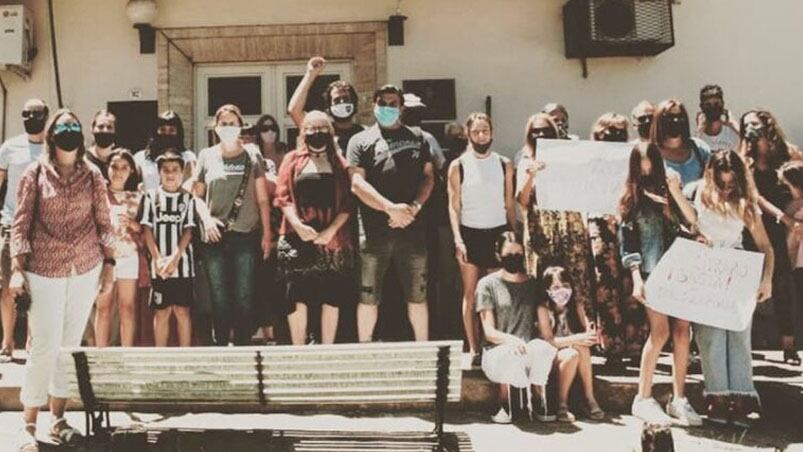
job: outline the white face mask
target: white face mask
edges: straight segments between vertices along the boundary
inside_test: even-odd
[[[233,144],[238,140],[240,135],[241,127],[235,126],[216,126],[215,131],[218,136],[223,144],[229,146]]]
[[[330,111],[333,117],[340,119],[347,119],[353,115],[354,109],[354,105],[351,103],[338,103],[330,107]]]
[[[261,135],[263,142],[271,144],[275,142],[276,140],[277,133],[274,131],[269,131],[267,132],[261,133]]]

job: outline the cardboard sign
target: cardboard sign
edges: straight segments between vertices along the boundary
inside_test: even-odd
[[[646,303],[653,309],[664,314],[694,322],[734,331],[743,331],[749,326],[757,301],[757,294],[763,270],[764,254],[729,248],[711,247],[694,241],[678,238],[664,255],[650,275],[645,285]]]

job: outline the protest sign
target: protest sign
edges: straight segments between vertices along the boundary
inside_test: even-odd
[[[748,327],[756,306],[758,290],[762,274],[764,254],[729,248],[711,247],[694,241],[678,238],[664,255],[650,275],[645,285],[646,303],[653,309],[664,314],[698,323],[741,332]]]
[[[536,175],[537,201],[539,208],[549,210],[574,211],[593,214],[617,214],[619,199],[627,176],[630,154],[633,147],[633,143],[619,143],[573,140],[555,140],[539,139],[537,143],[536,160],[544,162],[546,167]]]

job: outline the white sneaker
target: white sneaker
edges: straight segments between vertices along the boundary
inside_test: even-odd
[[[676,398],[672,400],[667,404],[666,411],[668,415],[677,419],[681,425],[688,426],[700,426],[703,424],[703,420],[688,402],[687,398]]]
[[[512,421],[512,417],[504,408],[500,408],[496,414],[491,417],[492,422],[499,424],[510,424]]]
[[[640,395],[636,395],[632,404],[631,409],[632,414],[647,423],[663,426],[671,426],[672,420],[663,410],[658,402],[653,398],[644,399]]]

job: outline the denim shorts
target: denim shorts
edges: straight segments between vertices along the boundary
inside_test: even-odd
[[[361,239],[361,265],[362,269],[360,303],[371,305],[380,305],[384,280],[392,264],[393,268],[400,283],[405,301],[411,303],[426,303],[427,275],[427,255],[425,242],[419,238],[408,234],[391,234],[380,237],[366,238]]]

